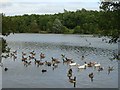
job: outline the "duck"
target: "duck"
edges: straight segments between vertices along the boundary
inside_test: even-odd
[[[7,71],[9,69],[6,67],[5,66],[4,71]]]
[[[48,71],[46,69],[42,69],[42,73],[43,73]]]

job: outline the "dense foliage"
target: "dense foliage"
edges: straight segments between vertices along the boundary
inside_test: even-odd
[[[103,34],[109,36],[109,33],[110,32],[112,33],[110,34],[112,37],[111,41],[114,42],[115,42],[119,39],[120,33],[120,29],[119,31],[120,27],[120,22],[119,24],[120,18],[120,1],[118,0],[101,0],[100,9],[104,11],[105,13],[104,17],[106,17],[105,20],[110,20],[109,19],[109,17],[110,19],[111,17],[110,21],[108,21],[108,23],[109,27],[107,27],[111,29],[111,31],[110,29],[108,33],[108,30],[105,31],[107,32]],[[109,13],[113,12],[113,14],[112,15]],[[114,19],[115,20],[111,20],[113,17]],[[113,27],[114,26],[116,27]]]
[[[6,35],[6,30],[8,34],[10,32],[17,33],[64,33],[85,34],[97,34],[113,36],[117,37],[119,36],[118,34],[120,30],[120,24],[118,21],[120,17],[118,11],[88,11],[84,9],[80,10],[77,10],[76,12],[64,10],[64,13],[62,13],[51,15],[34,15],[36,14],[28,15],[27,14],[20,16],[7,16],[3,15],[3,34],[5,33]]]

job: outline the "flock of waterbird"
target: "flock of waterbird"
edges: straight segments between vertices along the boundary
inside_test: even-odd
[[[47,65],[45,66],[52,67],[53,69],[53,70],[58,67],[59,63],[67,64],[70,68],[68,69],[67,76],[69,80],[69,82],[74,83],[74,87],[76,87],[76,76],[73,76],[73,72],[72,67],[77,67],[78,70],[83,69],[85,70],[87,67],[92,67],[96,68],[99,72],[104,70],[104,66],[103,68],[100,63],[94,62],[88,62],[87,64],[86,60],[83,65],[81,65],[75,62],[73,59],[66,57],[66,55],[62,54],[61,55],[61,59],[56,59],[58,58],[51,57],[51,61],[47,61],[43,59],[47,57],[46,56],[44,53],[40,53],[39,55],[39,59],[36,58],[36,54],[34,50],[32,51],[31,52],[30,50],[29,55],[25,52],[22,52],[21,61],[25,67],[27,67],[33,63],[38,67],[42,66],[43,65]],[[9,57],[11,58],[15,61],[16,61],[18,53],[18,51],[16,50],[14,51],[13,51],[7,54],[8,55],[3,55],[0,57],[5,58]],[[88,76],[91,80],[92,81],[93,81],[94,75],[94,73],[92,72],[88,74]],[[112,70],[113,72],[114,68],[109,66],[108,69],[108,75]],[[8,69],[6,66],[5,68],[3,63],[1,63],[0,66],[4,68],[4,71],[7,71]],[[43,73],[47,72],[47,69],[42,69],[41,72]],[[81,57],[81,60],[84,60],[85,56],[83,54]]]

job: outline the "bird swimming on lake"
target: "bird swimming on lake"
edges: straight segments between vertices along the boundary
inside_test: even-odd
[[[74,78],[70,78],[69,81],[69,82],[74,83],[74,87],[76,87],[76,75]]]
[[[78,63],[78,69],[86,69],[86,65],[85,64],[80,66]]]
[[[76,77],[72,78],[69,79],[69,80],[71,83],[75,83],[76,81]]]
[[[47,70],[43,69],[42,68],[42,73],[47,72]]]
[[[75,62],[71,63],[68,65],[72,66],[76,66],[78,64]]]
[[[102,66],[101,65],[100,63],[97,63],[93,66],[98,67]]]
[[[7,71],[9,69],[6,67],[5,66],[4,71]]]
[[[114,68],[109,66],[108,69],[108,74],[110,74],[110,72],[114,70]]]
[[[91,80],[93,83],[93,79],[94,75],[95,74],[91,73],[87,76],[90,76],[88,77],[92,79]]]
[[[99,71],[103,71],[104,68],[103,67],[99,67],[98,70]]]

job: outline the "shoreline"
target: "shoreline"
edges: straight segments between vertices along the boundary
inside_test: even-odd
[[[62,34],[50,33],[13,33],[15,34],[11,33],[10,34],[10,35],[21,34],[36,34],[40,35],[38,34],[45,35],[75,35],[86,36],[90,36],[97,37],[101,35],[96,34],[64,34],[60,33]]]

